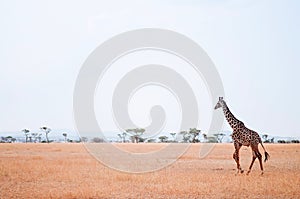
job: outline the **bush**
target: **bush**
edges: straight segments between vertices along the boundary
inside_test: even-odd
[[[276,142],[281,143],[286,143],[286,141],[284,140],[279,140]]]
[[[104,141],[104,139],[102,138],[96,137],[92,139],[92,142],[97,143],[103,143]]]
[[[156,140],[154,139],[148,139],[147,142],[150,143],[155,143]]]
[[[207,140],[208,143],[218,143],[218,141],[216,137],[208,137]]]

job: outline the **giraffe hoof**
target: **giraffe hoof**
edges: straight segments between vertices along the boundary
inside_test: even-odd
[[[250,173],[250,171],[247,171],[246,175],[249,175]]]
[[[262,171],[261,174],[261,176],[265,173]]]
[[[240,172],[243,173],[244,173],[244,170],[241,169]]]

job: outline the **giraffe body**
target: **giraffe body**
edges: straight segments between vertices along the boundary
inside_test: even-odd
[[[252,130],[247,128],[244,124],[244,123],[239,120],[232,114],[223,98],[221,96],[215,108],[216,109],[223,107],[222,108],[226,119],[233,130],[232,137],[235,149],[235,152],[233,153],[233,157],[237,164],[238,174],[239,172],[243,173],[243,170],[240,165],[239,160],[239,151],[242,146],[246,146],[248,147],[250,146],[252,150],[252,154],[253,158],[248,171],[247,174],[249,174],[256,158],[258,158],[259,159],[260,167],[263,175],[262,154],[259,152],[258,145],[261,144],[264,150],[265,154],[265,161],[267,161],[269,157],[269,155],[266,151],[262,143],[262,141],[258,133]]]
[[[252,130],[251,130],[244,126],[243,128],[237,131],[234,131],[232,135],[232,139],[236,142],[244,146],[246,146],[248,147],[252,145],[257,145],[262,142],[261,141],[261,140],[258,133]]]

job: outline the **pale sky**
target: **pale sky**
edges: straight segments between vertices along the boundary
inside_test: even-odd
[[[300,136],[299,120],[300,108],[296,100],[300,99],[299,88],[300,60],[298,55],[300,51],[300,1],[242,0],[219,0],[215,1],[203,0],[192,0],[182,1],[176,0],[162,1],[156,0],[142,1],[138,0],[116,1],[15,1],[0,1],[0,86],[0,132],[13,132],[28,128],[34,131],[44,124],[54,129],[66,129],[74,132],[73,109],[73,91],[77,75],[83,63],[91,52],[104,41],[125,31],[142,28],[160,28],[172,30],[185,35],[199,44],[207,53],[214,63],[222,79],[226,95],[225,99],[235,116],[241,120],[249,127],[261,133],[285,136]],[[129,104],[130,116],[141,126],[148,124],[148,108],[157,103],[165,104],[168,119],[165,131],[176,129],[180,120],[178,106],[172,96],[159,88],[148,88],[138,93],[133,98],[135,105]],[[204,110],[200,114],[209,116],[203,120],[199,128],[206,130],[209,125],[213,105],[209,104],[208,96],[200,81],[186,70],[181,73],[188,78],[198,98],[203,98],[204,103],[198,105]],[[107,131],[116,131],[108,110],[101,110],[104,102],[99,105],[95,104],[97,117]],[[160,61],[167,60],[166,56],[149,54],[132,57],[130,61],[141,64],[154,56],[160,57]],[[111,90],[113,85],[106,81],[106,91]],[[102,91],[96,101],[99,102],[106,93]],[[224,122],[223,130],[230,130],[229,126]],[[115,73],[107,76],[108,80],[116,77]]]

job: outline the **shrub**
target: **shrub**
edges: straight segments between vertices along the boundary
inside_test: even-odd
[[[276,142],[281,143],[286,143],[286,141],[284,140],[279,140]]]
[[[103,143],[104,141],[104,139],[103,138],[95,137],[92,139],[92,142],[97,143]]]

